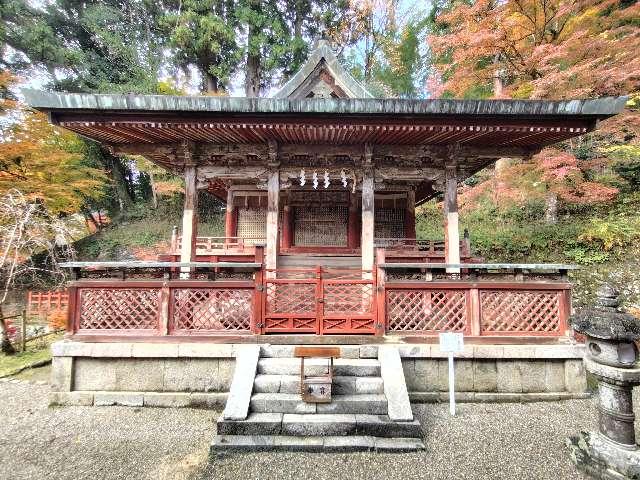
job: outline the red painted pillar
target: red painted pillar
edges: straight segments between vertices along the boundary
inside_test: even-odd
[[[237,210],[233,204],[233,194],[230,189],[227,194],[227,199],[225,219],[225,243],[233,243],[235,240],[237,228]]]
[[[282,229],[282,242],[281,247],[283,250],[287,250],[291,248],[293,241],[293,235],[291,207],[288,205],[283,206]]]
[[[354,250],[359,247],[360,229],[359,225],[358,204],[356,194],[351,192],[350,197],[348,216],[347,237],[347,245],[349,249]]]
[[[415,190],[411,190],[407,192],[407,202],[405,212],[405,238],[413,240],[417,239],[416,238],[416,232],[415,209]],[[410,245],[416,242],[409,242]]]

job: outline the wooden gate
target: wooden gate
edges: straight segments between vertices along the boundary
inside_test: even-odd
[[[322,335],[329,334],[376,334],[375,284],[375,272],[348,269],[326,269],[318,267],[314,269],[285,269],[267,270],[265,277],[262,333],[305,333]]]

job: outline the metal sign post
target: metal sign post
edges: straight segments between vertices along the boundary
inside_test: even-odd
[[[463,334],[461,333],[446,332],[446,333],[439,333],[440,351],[448,353],[448,369],[449,391],[450,414],[455,417],[455,388],[454,365],[454,354],[463,351],[464,345]]]

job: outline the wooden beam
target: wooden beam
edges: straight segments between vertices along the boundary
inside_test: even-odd
[[[185,167],[184,173],[185,185],[185,194],[182,227],[182,240],[180,256],[181,262],[190,262],[195,261],[196,248],[195,248],[197,232],[198,212],[198,195],[196,186],[197,168],[194,164]],[[182,271],[187,273],[191,270],[186,266]]]
[[[229,190],[227,192],[226,208],[225,217],[225,243],[233,243],[232,237],[236,237],[237,223],[237,210],[234,206],[233,199],[233,191]]]
[[[358,232],[360,231],[358,217],[358,205],[357,196],[355,193],[351,192],[349,196],[348,224],[347,227],[347,245],[349,249],[355,249],[359,247],[359,237]]]
[[[362,270],[373,270],[374,262],[374,208],[375,204],[374,189],[374,172],[372,162],[372,158],[373,148],[368,143],[365,147],[365,152],[363,164],[362,197],[361,255],[362,257]]]
[[[407,192],[405,214],[405,220],[404,218],[405,228],[405,238],[414,239],[416,238],[415,208],[415,190],[412,189]]]
[[[282,249],[287,250],[292,247],[293,240],[293,217],[290,205],[283,205],[282,230]]]
[[[444,213],[445,247],[445,263],[452,264],[456,264],[460,263],[460,247],[459,224],[457,193],[457,175],[456,148],[452,149],[449,157],[445,165]],[[446,270],[449,273],[459,273],[461,269],[451,268]]]
[[[267,269],[275,269],[277,266],[278,244],[278,224],[279,208],[280,186],[280,175],[278,161],[278,145],[274,142],[269,142],[269,163],[270,167],[267,180],[267,208],[266,231],[265,263]],[[267,272],[267,276],[274,276],[275,272]]]

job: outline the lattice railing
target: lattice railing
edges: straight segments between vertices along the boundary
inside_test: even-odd
[[[562,324],[561,307],[561,293],[557,291],[516,291],[494,290],[482,290],[480,294],[480,308],[481,332],[492,333],[515,332],[555,333],[561,331]]]
[[[74,333],[84,334],[167,335],[179,335],[233,333],[250,333],[254,327],[260,314],[259,295],[254,281],[221,281],[217,282],[185,280],[159,281],[131,281],[111,282],[91,280],[81,280],[70,286],[70,312]]]
[[[468,332],[469,328],[467,303],[468,292],[462,290],[452,289],[444,290],[422,289],[412,290],[388,290],[387,295],[387,308],[388,330],[392,332],[425,333],[435,333],[443,331],[453,331]]]
[[[223,288],[218,289],[206,288],[178,288],[172,290],[172,297],[173,327],[174,331],[199,332],[206,331],[223,332],[227,331],[236,332],[249,332],[253,317],[252,290],[248,289],[243,290]]]
[[[159,310],[160,288],[119,288],[115,289],[103,288],[86,288],[79,290],[79,314],[77,326],[78,330],[104,330],[108,331],[155,330],[159,329]]]
[[[389,282],[384,286],[386,290],[384,308],[387,332],[395,333],[433,335],[442,331],[461,331],[468,335],[480,336],[485,335],[522,335],[561,336],[567,332],[567,321],[570,309],[570,286],[565,283],[540,282],[504,283],[479,282],[475,283],[461,281],[453,282],[411,282]]]

